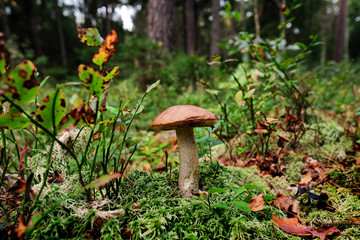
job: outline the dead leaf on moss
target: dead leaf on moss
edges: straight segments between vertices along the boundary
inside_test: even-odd
[[[251,199],[250,200],[248,203],[250,207],[251,210],[255,212],[258,211],[265,209],[265,202],[263,198],[263,194],[261,194],[256,196]]]
[[[293,215],[297,215],[299,212],[298,204],[296,200],[289,198],[288,198],[284,195],[280,193],[278,193],[275,200],[273,201],[273,205],[278,208],[285,211],[286,212]]]
[[[306,186],[311,182],[313,178],[310,172],[307,172],[306,174],[302,176],[300,181],[299,184],[300,185],[304,186],[304,185]]]
[[[284,231],[290,234],[296,235],[299,236],[309,236],[311,235],[310,232],[313,228],[314,227],[310,226],[299,225],[298,220],[297,218],[294,218],[280,219],[273,215],[272,214],[272,219],[277,226]]]
[[[333,235],[334,233],[338,233],[341,231],[338,228],[334,227],[327,227],[323,228],[319,228],[311,230],[310,232],[313,236],[314,238],[317,237],[323,240],[325,240],[326,236]]]

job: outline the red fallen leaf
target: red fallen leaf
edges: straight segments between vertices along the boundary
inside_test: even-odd
[[[133,208],[134,209],[140,209],[140,205],[138,200],[137,202],[134,203]]]
[[[124,231],[125,229],[125,234],[130,238],[134,237],[133,236],[133,234],[132,230],[125,227]]]
[[[259,211],[265,209],[265,202],[263,198],[263,194],[259,194],[261,195],[258,195],[252,198],[248,203],[250,207],[251,211]]]
[[[311,226],[298,225],[298,219],[296,218],[294,218],[280,219],[273,215],[272,214],[272,219],[277,226],[284,231],[290,234],[291,234],[299,236],[311,236],[310,231],[314,228]]]
[[[334,233],[338,233],[341,231],[338,228],[334,227],[328,227],[326,228],[318,228],[310,231],[314,238],[317,237],[323,240],[325,240],[325,237],[329,235],[333,235]]]
[[[298,207],[297,202],[293,199],[288,198],[284,195],[280,193],[278,193],[276,197],[278,197],[273,201],[273,205],[278,208],[290,214],[297,215],[298,213]]]

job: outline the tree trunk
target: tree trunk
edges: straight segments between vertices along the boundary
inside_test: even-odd
[[[281,35],[284,35],[285,33],[286,26],[285,25],[285,16],[283,12],[283,7],[286,7],[286,0],[274,0],[279,9],[279,15],[280,23],[279,25],[284,27],[281,30]]]
[[[185,6],[186,18],[186,43],[187,45],[186,50],[188,55],[191,55],[195,53],[197,49],[196,48],[196,26],[197,22],[195,20],[195,5],[194,0],[186,0]]]
[[[246,4],[245,0],[240,0],[240,5],[241,11],[240,9],[241,19],[241,23],[242,31],[246,31]]]
[[[4,30],[5,39],[7,39],[9,38],[11,33],[10,28],[9,22],[8,19],[5,8],[5,5],[3,0],[0,0],[0,13],[1,19],[0,17],[1,23],[1,24],[3,27],[3,32]]]
[[[43,55],[42,46],[41,41],[39,37],[38,28],[35,11],[34,6],[34,2],[31,0],[24,0],[24,3],[26,11],[28,15],[27,15],[30,27],[31,34],[35,49],[35,57],[39,57]]]
[[[255,32],[255,37],[256,37],[255,39],[256,41],[260,41],[261,40],[260,31],[259,13],[258,8],[258,2],[257,0],[253,0],[253,6],[254,16]]]
[[[55,3],[56,19],[58,31],[61,54],[62,65],[65,66],[67,66],[67,57],[66,53],[65,40],[63,27],[62,22],[62,13],[60,8],[58,4],[58,0],[56,0]]]
[[[321,66],[325,66],[326,61],[327,57],[327,35],[329,31],[329,22],[330,24],[329,18],[327,12],[327,6],[328,8],[327,1],[325,0],[323,1],[323,5],[321,10],[322,20],[321,18],[322,23],[320,24],[322,25],[321,32],[321,42],[323,43],[321,46],[320,62]]]
[[[220,18],[219,14],[220,8],[220,1],[218,0],[212,0],[212,18],[213,16],[211,27],[211,55],[218,54],[216,55],[220,55],[220,50],[218,44],[220,40]]]
[[[344,49],[346,49],[345,45],[347,45],[346,41],[345,43],[346,28],[347,8],[347,0],[340,0],[339,5],[339,14],[337,18],[336,32],[335,41],[335,46],[334,61],[339,62],[343,60],[344,54]]]
[[[164,47],[171,51],[174,50],[175,45],[174,32],[174,0],[149,0],[148,4],[147,27],[147,35],[148,39],[154,41],[162,43]]]
[[[109,5],[108,0],[106,0],[105,3],[106,14],[105,19],[105,27],[106,35],[110,33],[111,31],[111,17],[112,17],[110,13],[109,12]]]

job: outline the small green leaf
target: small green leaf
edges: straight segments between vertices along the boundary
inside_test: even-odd
[[[35,65],[30,61],[25,61],[16,66],[11,72],[8,77],[8,82],[7,80],[8,87],[7,91],[5,95],[12,99],[16,103],[26,103],[34,99],[38,95],[39,91],[39,83],[36,79],[35,75],[36,69]]]
[[[296,42],[295,45],[305,50],[307,49],[307,47],[304,43],[298,42]]]
[[[216,95],[218,95],[219,91],[217,90],[210,89],[207,89],[205,90],[211,94]]]
[[[43,80],[42,80],[40,84],[40,88],[42,88],[45,84],[46,83],[50,76],[45,77]]]
[[[6,63],[5,58],[1,58],[3,59],[0,59],[0,76],[3,76],[5,74],[6,70]],[[1,81],[1,77],[0,79]]]
[[[256,89],[252,89],[250,90],[244,95],[244,99],[251,98],[254,93]]]
[[[157,87],[157,86],[160,82],[160,80],[157,81],[151,85],[147,88],[146,93],[150,92],[152,90],[156,87]]]
[[[209,139],[209,137],[205,140],[208,142],[212,142],[216,140],[216,138],[214,137],[210,137]]]
[[[236,194],[237,195],[243,194],[242,193],[247,191],[248,190],[244,187],[241,187],[237,189],[236,189],[232,187],[232,189]]]
[[[263,186],[252,185],[248,184],[244,184],[244,187],[249,190],[256,189],[260,189],[264,191],[265,191],[265,187]]]
[[[215,208],[219,208],[228,210],[232,210],[232,208],[224,204],[219,203],[215,203],[215,204],[210,205]]]
[[[247,213],[251,213],[251,210],[249,205],[247,205],[249,204],[243,201],[233,201],[232,204],[237,208],[242,211]]]
[[[227,191],[226,189],[220,188],[212,188],[208,190],[208,193],[215,193],[215,192],[219,193]]]
[[[5,114],[0,115],[0,129],[11,129],[24,128],[28,127],[31,123],[31,121],[26,117],[9,113]]]
[[[114,67],[114,68],[107,72],[107,73],[104,78],[106,82],[107,81],[110,80],[116,76],[119,72],[119,67]]]
[[[95,28],[79,28],[78,31],[78,37],[81,42],[87,44],[87,46],[94,47],[100,47],[102,43],[102,39],[97,29]]]
[[[79,75],[79,77],[85,87],[89,90],[90,94],[96,97],[100,97],[104,92],[109,82],[109,81],[104,78],[100,73],[93,68],[87,66],[83,64],[81,64],[78,69]]]
[[[61,120],[65,115],[65,111],[66,105],[64,95],[62,90],[59,90],[55,100],[55,96],[57,91],[56,90],[44,98],[40,104],[38,104],[37,109],[36,118],[38,122],[48,129],[50,129],[54,126],[53,117],[53,111],[54,113],[55,127],[56,125],[57,127]]]
[[[242,91],[238,91],[235,96],[234,98],[235,98],[236,103],[240,104],[239,103],[243,100],[243,92]]]
[[[87,189],[95,187],[99,187],[103,186],[108,183],[112,181],[121,177],[121,174],[119,173],[113,173],[115,174],[105,175],[104,175],[97,179],[93,181],[84,187]]]
[[[222,142],[220,141],[215,141],[214,143],[213,141],[210,145],[211,147],[216,146],[222,144]]]
[[[276,196],[268,195],[264,195],[263,198],[266,204],[267,203],[271,203],[272,201],[276,199]]]

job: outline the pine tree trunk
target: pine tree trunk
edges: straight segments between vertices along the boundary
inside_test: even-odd
[[[220,40],[220,18],[219,14],[220,8],[220,1],[218,0],[212,0],[212,18],[213,16],[211,27],[211,55],[218,54],[216,55],[220,55],[220,50],[218,44]]]
[[[38,31],[38,27],[36,17],[34,6],[34,2],[31,0],[24,0],[25,8],[28,15],[28,19],[30,27],[30,30],[32,35],[32,39],[34,44],[35,50],[35,57],[39,57],[43,55],[42,46]]]
[[[188,55],[191,55],[195,53],[197,49],[196,48],[196,26],[197,22],[195,20],[195,5],[194,0],[186,0],[185,6],[186,18],[186,44],[186,50]]]
[[[284,23],[285,25],[285,16],[282,9],[284,7],[286,7],[286,0],[274,0],[279,9],[279,17],[280,21],[279,25],[284,26],[281,30],[281,33],[282,35],[285,34],[285,28]]]
[[[347,8],[347,0],[340,0],[339,5],[339,14],[337,20],[336,31],[335,42],[335,46],[334,61],[339,62],[343,61],[345,45],[347,45],[347,43],[345,43],[346,28]]]
[[[258,6],[258,2],[257,0],[253,0],[253,6],[254,16],[255,32],[255,37],[256,37],[255,39],[256,41],[260,41],[261,38],[260,33],[260,26],[259,15]]]
[[[66,53],[65,40],[63,27],[62,22],[62,13],[60,8],[58,4],[58,0],[56,0],[55,3],[56,19],[58,31],[61,54],[62,65],[65,66],[67,66],[67,57]]]
[[[240,0],[240,5],[241,9],[240,11],[241,17],[241,21],[242,31],[246,31],[246,4],[245,0]]]
[[[149,0],[148,4],[147,27],[147,35],[148,39],[154,41],[162,43],[164,47],[171,51],[174,50],[175,45],[174,32],[174,0]]]
[[[325,0],[323,1],[323,5],[321,11],[322,18],[321,38],[321,42],[323,43],[321,46],[320,62],[321,66],[325,66],[326,61],[327,57],[327,35],[329,31],[329,22],[330,24],[329,18],[327,12],[327,6],[328,8],[327,1]]]

